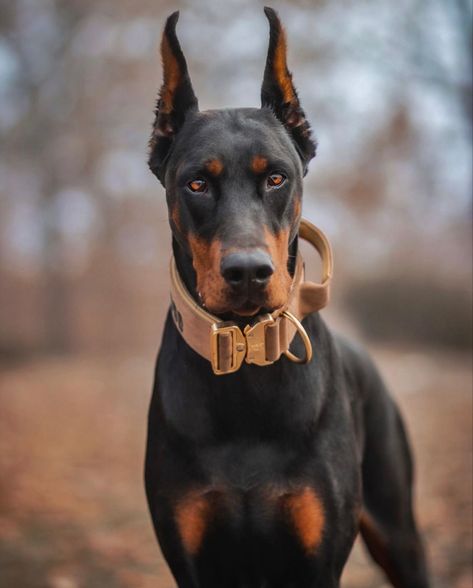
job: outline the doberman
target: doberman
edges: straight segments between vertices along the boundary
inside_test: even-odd
[[[425,588],[429,586],[423,549],[412,510],[413,468],[406,433],[397,408],[370,359],[359,348],[331,334],[318,312],[310,313],[301,323],[314,350],[313,359],[299,366],[284,355],[264,367],[246,362],[222,375],[216,375],[211,363],[190,345],[182,334],[182,317],[173,306],[168,314],[156,369],[154,390],[150,407],[145,476],[147,498],[158,541],[179,588],[336,588],[359,530],[371,554],[395,588]],[[165,187],[171,228],[175,268],[196,309],[191,310],[242,329],[263,314],[285,307],[293,284],[301,214],[302,180],[317,148],[287,67],[285,34],[275,10],[264,8],[270,25],[270,40],[262,87],[262,107],[200,111],[176,34],[177,12],[168,17],[161,43],[164,79],[159,95],[150,146],[149,167]],[[298,335],[292,343],[293,354],[304,356],[304,348]]]

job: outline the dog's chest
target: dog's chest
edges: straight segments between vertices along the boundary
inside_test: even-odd
[[[201,373],[175,369],[171,378],[167,371],[161,372],[159,389],[165,417],[183,437],[194,443],[219,446],[228,445],[238,440],[256,440],[257,445],[268,440],[278,442],[282,445],[291,445],[293,441],[315,429],[318,416],[323,407],[325,396],[317,386],[318,375],[309,370],[293,373],[294,369],[291,364],[289,374],[278,364],[264,368],[256,368],[249,378],[246,371],[233,377],[203,377]],[[237,454],[231,461],[242,461]]]
[[[197,456],[201,470],[210,487],[217,488],[230,488],[237,492],[246,493],[263,488],[272,488],[278,491],[285,491],[298,484],[298,479],[302,472],[306,472],[310,467],[311,455],[298,452],[296,448],[284,447],[279,443],[253,440],[254,441],[235,441],[230,443],[211,445],[198,451]]]
[[[309,457],[302,458],[289,451],[267,444],[253,445],[247,443],[243,446],[238,444],[199,451],[199,460],[206,482],[200,487],[194,487],[177,501],[176,518],[181,535],[190,552],[199,550],[204,542],[210,550],[226,543],[233,549],[235,541],[271,545],[275,542],[292,541],[300,552],[314,553],[320,545],[326,525],[326,506],[316,481],[317,474],[310,476],[311,461]]]

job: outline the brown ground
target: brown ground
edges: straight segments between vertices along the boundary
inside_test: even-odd
[[[75,357],[39,360],[4,370],[0,383],[0,588],[171,588],[173,583],[156,546],[146,510],[142,479],[142,469],[146,415],[153,369],[153,358],[134,357],[106,358]],[[471,365],[468,357],[428,352],[424,353],[385,349],[375,355],[401,406],[408,423],[418,463],[418,514],[427,542],[435,578],[435,588],[471,588],[471,502],[472,492],[471,461]],[[344,577],[343,588],[380,588],[386,585],[357,544]]]

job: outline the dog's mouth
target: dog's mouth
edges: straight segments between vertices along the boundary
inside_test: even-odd
[[[290,291],[290,287],[284,292],[280,290],[275,296],[269,287],[255,291],[237,292],[231,291],[221,292],[222,297],[214,297],[206,296],[204,292],[198,292],[199,301],[203,308],[210,313],[219,317],[223,320],[227,320],[248,319],[257,315],[271,313],[285,306],[288,302]]]
[[[228,304],[225,308],[213,309],[208,308],[209,311],[219,316],[224,320],[229,320],[248,319],[260,314],[271,313],[277,309],[278,307],[271,306],[266,300],[257,300],[247,299],[242,302],[238,301]]]
[[[261,304],[256,304],[249,300],[239,307],[232,310],[233,313],[239,316],[245,317],[249,317],[258,314],[262,307]]]

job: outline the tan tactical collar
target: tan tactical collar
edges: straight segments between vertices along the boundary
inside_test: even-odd
[[[244,361],[264,367],[273,363],[283,354],[296,363],[305,363],[311,360],[312,354],[311,342],[301,322],[309,314],[319,310],[326,306],[329,300],[330,283],[333,269],[333,261],[330,243],[322,231],[306,220],[302,218],[299,230],[299,237],[311,243],[317,250],[323,262],[322,283],[304,281],[304,266],[300,252],[297,256],[295,271],[288,301],[285,306],[273,312],[256,316],[243,330],[235,323],[230,321],[223,321],[200,307],[187,290],[178,272],[174,258],[171,259],[171,285],[172,317],[177,328],[189,346],[195,351],[210,362],[214,373],[219,376],[237,371]],[[288,349],[297,331],[300,335],[305,345],[306,354],[305,358],[298,358]]]

